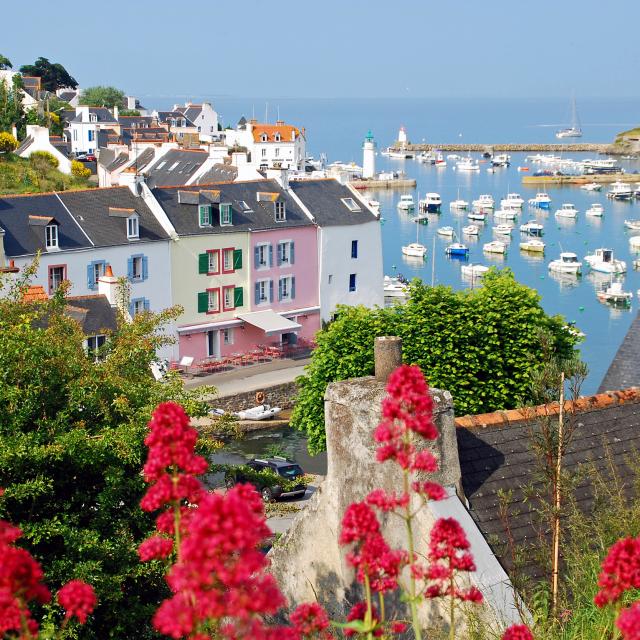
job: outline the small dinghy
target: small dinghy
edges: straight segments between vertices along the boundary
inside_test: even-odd
[[[266,403],[243,411],[236,412],[235,415],[241,420],[245,420],[258,421],[272,418],[279,414],[282,410],[280,407],[272,407]]]

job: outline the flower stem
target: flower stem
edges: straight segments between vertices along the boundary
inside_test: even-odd
[[[365,626],[369,629],[367,633],[367,640],[373,640],[373,632],[371,629],[373,620],[372,607],[372,601],[370,583],[368,573],[364,572],[365,599],[366,598],[367,609],[365,615]]]
[[[450,640],[455,640],[455,609],[454,588],[454,584],[453,571],[451,567],[451,560],[449,560],[450,572],[451,572],[450,585],[450,605],[449,618],[450,616],[449,624],[450,622],[449,636]]]
[[[416,597],[416,581],[411,570],[411,566],[415,560],[414,555],[414,542],[412,524],[412,520],[415,514],[411,514],[410,499],[405,508],[405,519],[407,534],[407,541],[409,557],[410,581],[409,592],[410,600],[409,602],[413,629],[414,631],[415,640],[422,640],[422,636],[418,616]],[[409,470],[403,469],[403,488],[405,495],[409,495]]]
[[[180,526],[181,520],[180,501],[176,500],[172,501],[174,514],[174,534],[176,553],[177,561],[180,561],[181,553],[181,537]],[[174,465],[172,469],[172,482],[175,489],[179,481],[178,472]]]

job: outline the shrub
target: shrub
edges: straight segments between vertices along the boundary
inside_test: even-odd
[[[86,178],[90,177],[91,173],[89,169],[84,166],[82,162],[75,160],[73,160],[71,164],[72,175],[82,178]]]
[[[7,132],[0,132],[0,153],[9,153],[15,150],[18,146],[18,142],[14,136]]]
[[[41,164],[47,164],[54,168],[58,168],[59,164],[58,159],[54,155],[49,152],[45,151],[34,151],[29,158],[31,163],[35,165],[36,167]]]

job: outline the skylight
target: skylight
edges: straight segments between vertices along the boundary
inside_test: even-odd
[[[361,211],[361,209],[357,202],[352,198],[343,198],[342,201],[349,210],[353,212],[360,211]]]
[[[251,212],[252,210],[250,206],[244,201],[240,201],[239,204],[243,212]]]

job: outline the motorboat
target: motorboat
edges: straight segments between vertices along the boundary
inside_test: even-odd
[[[640,236],[633,236],[629,238],[629,243],[632,250],[636,251],[640,251]]]
[[[280,407],[272,407],[266,403],[243,411],[236,412],[235,415],[241,420],[259,421],[272,418],[279,414],[282,410]]]
[[[480,228],[476,225],[469,225],[462,228],[462,232],[464,235],[473,236],[478,236],[480,231]]]
[[[482,194],[475,200],[472,203],[473,208],[479,210],[494,210],[495,202],[493,196],[486,194]]]
[[[590,208],[586,210],[585,215],[590,216],[598,217],[602,217],[604,212],[604,208],[602,204],[598,203],[593,203]]]
[[[447,160],[456,161],[461,159],[461,156],[460,156],[456,154],[448,154],[446,157]]]
[[[626,272],[627,268],[626,263],[622,260],[614,258],[613,249],[599,248],[596,249],[594,254],[586,255],[584,259],[589,265],[591,269],[595,271],[612,275],[622,274]]]
[[[494,167],[509,167],[511,162],[511,156],[507,154],[504,153],[495,155],[492,159],[491,162]]]
[[[517,193],[509,193],[505,198],[501,200],[501,208],[506,209],[520,209],[524,206],[524,201],[522,197]]]
[[[621,172],[621,168],[618,164],[616,159],[612,158],[601,158],[593,160],[591,159],[586,159],[580,162],[584,174],[593,174],[614,173]]]
[[[631,230],[636,231],[640,231],[640,220],[625,220],[624,223],[625,227]]]
[[[437,229],[437,233],[440,235],[448,237],[453,237],[455,234],[453,227],[449,226],[445,226]]]
[[[405,211],[412,211],[415,207],[413,196],[409,194],[410,195],[401,195],[400,200],[397,205],[398,208]]]
[[[633,196],[633,190],[632,186],[628,183],[618,181],[611,184],[611,189],[607,193],[607,197],[612,199],[621,200],[630,200]]]
[[[596,292],[596,295],[599,301],[617,305],[623,305],[625,306],[630,304],[633,296],[631,292],[623,291],[621,282],[610,282],[608,286],[605,284],[602,289]]]
[[[530,220],[530,221],[520,226],[520,231],[529,235],[538,237],[543,235],[544,227],[541,223],[539,223],[535,220]]]
[[[398,274],[397,276],[389,276],[385,275],[383,281],[383,290],[385,298],[397,298],[406,299],[408,295],[409,289],[408,282],[402,275]]]
[[[469,263],[471,264],[462,265],[461,270],[461,275],[471,278],[478,278],[483,276],[489,271],[489,267],[479,264]]]
[[[477,211],[475,210],[468,213],[467,216],[469,219],[477,221],[482,221],[482,222],[486,221],[486,220],[488,216],[486,212],[482,211]]]
[[[636,198],[640,198],[640,184],[639,182],[636,186],[636,188],[634,191],[634,195]]]
[[[535,197],[528,200],[528,205],[544,209],[550,209],[551,200],[550,196],[545,192],[537,192]]]
[[[579,187],[583,190],[591,192],[597,192],[601,191],[602,187],[602,184],[594,182],[590,183],[584,184]]]
[[[582,264],[575,253],[569,252],[562,252],[559,258],[550,262],[548,266],[549,270],[558,273],[563,273],[580,274],[581,272]]]
[[[435,213],[439,213],[441,208],[442,201],[441,196],[437,193],[427,193],[424,199],[419,199],[419,210],[423,212]]]
[[[446,255],[454,257],[467,257],[469,254],[469,248],[465,245],[461,243],[451,243],[446,249]]]
[[[493,227],[493,229],[494,233],[501,235],[510,236],[513,229],[514,228],[510,225],[506,224],[499,224]]]
[[[570,218],[575,219],[578,213],[576,208],[574,204],[568,203],[563,203],[560,209],[556,210],[555,215],[562,218]]]
[[[459,211],[463,211],[467,209],[468,207],[468,202],[462,199],[458,198],[450,203],[450,209],[452,210]]]
[[[427,250],[425,246],[421,244],[416,242],[417,243],[411,243],[405,246],[402,246],[402,252],[405,256],[412,257],[423,258],[426,256]]]
[[[520,248],[521,250],[529,252],[544,253],[546,246],[542,240],[531,238],[520,243]]]
[[[495,219],[511,220],[515,220],[519,212],[515,209],[499,209],[493,213]]]
[[[434,163],[433,163],[436,168],[446,168],[447,164],[447,163],[442,154],[438,154],[436,158]]]
[[[480,169],[479,163],[471,157],[467,157],[460,160],[456,162],[456,171],[470,172],[479,171]]]
[[[417,160],[422,163],[430,163],[433,161],[434,157],[433,153],[430,151],[428,152],[424,151],[419,154],[416,157]]]
[[[414,157],[414,154],[409,152],[388,147],[388,148],[380,152],[381,154],[386,156],[390,158],[399,159],[410,159]]]
[[[507,243],[497,240],[486,243],[483,247],[483,251],[487,253],[505,254],[507,250]]]

